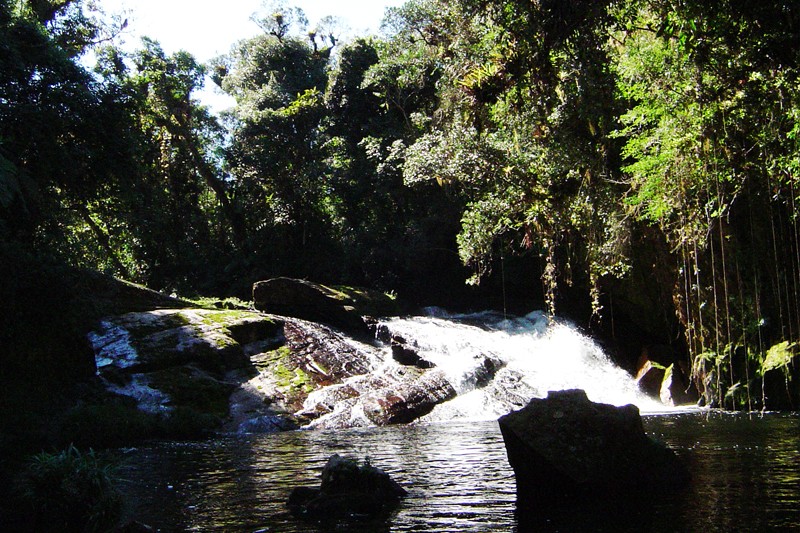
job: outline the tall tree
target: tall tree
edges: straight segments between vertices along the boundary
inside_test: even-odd
[[[75,240],[69,229],[74,224],[84,224],[97,239],[109,260],[121,271],[126,270],[105,241],[107,235],[88,207],[103,195],[103,184],[111,170],[113,125],[104,119],[105,96],[102,86],[77,62],[77,58],[103,31],[97,20],[85,14],[81,1],[55,2],[4,2],[0,3],[0,150],[0,227],[10,239],[29,244],[39,242],[40,248],[52,254],[68,256],[77,250],[70,246]]]
[[[227,157],[237,188],[247,199],[247,209],[254,247],[271,250],[268,261],[278,270],[302,272],[306,275],[326,262],[322,256],[330,243],[331,207],[328,203],[329,187],[321,167],[319,126],[324,114],[323,96],[327,83],[327,69],[331,51],[329,47],[320,48],[314,39],[302,39],[289,32],[289,12],[278,11],[260,21],[265,33],[237,44],[228,56],[217,61],[214,70],[215,81],[236,99],[236,107],[229,118],[232,129],[232,141]],[[302,18],[302,12],[291,11]]]

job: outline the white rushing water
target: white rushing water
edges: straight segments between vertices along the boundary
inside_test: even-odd
[[[544,313],[537,311],[522,317],[508,318],[492,312],[463,315],[453,315],[432,307],[428,316],[388,319],[383,323],[393,335],[400,337],[423,358],[444,371],[459,394],[457,398],[436,407],[423,421],[444,421],[460,419],[486,420],[494,418],[525,405],[532,397],[546,397],[549,391],[582,388],[592,401],[617,405],[636,404],[643,414],[673,410],[640,392],[633,378],[622,369],[616,366],[593,340],[565,321],[549,319]]]

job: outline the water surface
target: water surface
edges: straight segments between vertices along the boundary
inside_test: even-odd
[[[743,415],[708,412],[644,417],[647,432],[671,446],[689,462],[694,477],[690,487],[676,493],[594,505],[576,500],[530,514],[517,513],[515,483],[496,422],[462,422],[326,431],[298,431],[271,435],[226,437],[200,442],[154,444],[126,452],[124,474],[135,517],[163,531],[265,531],[286,532],[347,531],[419,531],[444,532],[527,531],[800,531],[800,416],[794,414]],[[370,458],[372,464],[386,470],[409,491],[409,495],[387,520],[359,524],[320,524],[297,521],[286,512],[285,501],[292,486],[318,484],[321,468],[332,453]]]

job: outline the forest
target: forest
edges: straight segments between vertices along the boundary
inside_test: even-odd
[[[311,26],[298,8],[275,2],[258,17],[261,35],[236,43],[227,54],[203,65],[185,51],[167,55],[156,41],[144,39],[136,52],[124,52],[115,41],[125,22],[83,0],[0,0],[0,270],[4,307],[2,378],[22,371],[38,361],[18,339],[25,316],[39,316],[23,300],[43,296],[30,290],[40,269],[79,268],[102,272],[170,294],[248,298],[253,281],[283,276],[392,291],[416,305],[479,306],[528,311],[538,305],[620,345],[625,365],[633,368],[643,345],[663,347],[679,362],[706,404],[736,409],[761,409],[769,371],[787,391],[797,387],[797,350],[800,339],[800,115],[800,6],[789,1],[701,0],[413,0],[387,11],[383,35],[341,40],[334,25]],[[204,83],[213,83],[236,100],[231,109],[216,117],[195,98]]]

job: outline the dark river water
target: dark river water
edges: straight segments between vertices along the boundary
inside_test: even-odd
[[[221,438],[189,443],[158,443],[125,452],[124,479],[133,517],[162,531],[247,531],[251,532],[386,531],[484,532],[489,531],[727,531],[800,531],[800,414],[745,415],[705,412],[644,417],[645,428],[652,436],[668,444],[689,462],[694,477],[690,486],[680,492],[598,504],[574,500],[532,513],[517,511],[514,477],[506,458],[503,442],[496,422],[450,423],[332,431],[297,431],[271,435]],[[286,512],[285,501],[292,486],[317,485],[324,461],[333,454],[370,458],[372,464],[388,471],[410,494],[387,520],[359,524],[309,523],[296,520]]]

